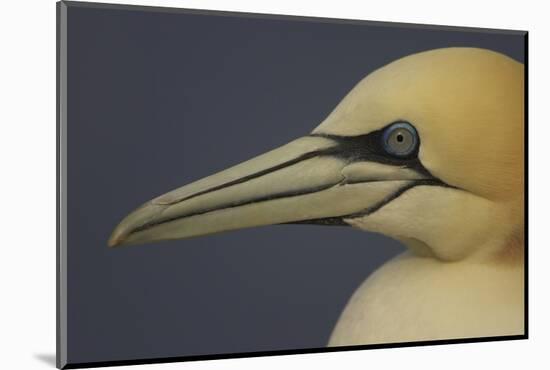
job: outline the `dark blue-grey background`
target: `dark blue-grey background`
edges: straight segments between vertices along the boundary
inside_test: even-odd
[[[124,9],[80,7],[73,3],[68,8],[68,355],[69,363],[324,347],[339,314],[355,289],[375,268],[404,249],[396,242],[382,236],[340,227],[302,226],[271,226],[192,239],[109,250],[106,243],[112,228],[132,209],[155,196],[273,148],[311,131],[362,77],[394,59],[423,50],[451,46],[477,46],[497,50],[523,62],[524,44],[522,35],[491,32],[426,29],[320,21],[189,14]]]

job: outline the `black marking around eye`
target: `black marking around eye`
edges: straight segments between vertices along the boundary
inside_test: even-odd
[[[407,156],[401,157],[396,157],[388,154],[383,146],[383,134],[387,126],[379,130],[374,131],[364,135],[352,136],[343,136],[320,133],[309,134],[310,137],[319,137],[329,139],[336,142],[337,145],[324,150],[331,153],[327,153],[328,154],[346,160],[347,162],[368,161],[389,165],[398,166],[409,168],[427,177],[433,177],[427,169],[423,166],[418,157],[420,142],[420,138],[418,138],[418,144],[414,151]]]

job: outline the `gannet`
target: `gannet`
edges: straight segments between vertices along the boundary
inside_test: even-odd
[[[250,160],[152,199],[124,218],[111,234],[109,246],[118,246],[185,238],[261,225],[296,223],[350,226],[387,235],[408,246],[407,251],[381,266],[355,292],[338,320],[328,345],[337,346],[516,335],[524,333],[524,65],[498,52],[475,48],[458,47],[425,51],[399,59],[373,72],[358,83],[312,133]]]

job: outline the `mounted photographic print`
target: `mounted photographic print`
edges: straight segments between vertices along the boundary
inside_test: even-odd
[[[526,295],[526,111],[527,31],[513,31],[73,2],[59,2],[58,13],[58,367],[63,368],[347,350],[527,338]]]

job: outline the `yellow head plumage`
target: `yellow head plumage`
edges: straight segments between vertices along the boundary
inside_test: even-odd
[[[374,72],[361,81],[322,124],[314,131],[347,135],[357,135],[380,128],[390,122],[405,119],[413,123],[421,136],[420,158],[424,165],[437,176],[481,196],[496,200],[514,198],[523,192],[524,78],[524,68],[522,64],[502,54],[484,49],[470,48],[445,48],[420,53],[400,59]]]

